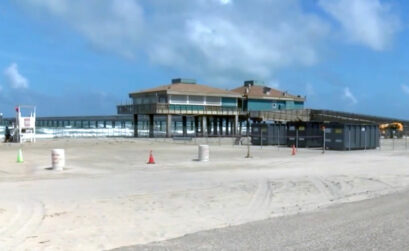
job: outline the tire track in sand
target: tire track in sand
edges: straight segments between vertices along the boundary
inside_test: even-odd
[[[273,196],[273,191],[277,192],[285,188],[285,184],[271,181],[267,180],[263,180],[258,183],[257,189],[252,198],[249,204],[242,214],[234,220],[234,223],[239,223],[246,222],[250,220],[261,219],[267,218],[270,216],[272,200]]]
[[[0,245],[2,248],[2,250],[14,250],[24,243],[27,238],[32,237],[36,230],[41,224],[44,218],[44,205],[41,201],[30,199],[24,199],[24,200],[17,202],[16,211],[17,211],[9,222],[7,222],[0,227]]]

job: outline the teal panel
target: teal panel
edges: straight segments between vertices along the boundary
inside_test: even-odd
[[[294,101],[290,100],[292,101],[289,100],[287,101],[286,102],[286,109],[294,109]]]
[[[286,101],[286,109],[303,109],[304,105],[304,103],[299,101]]]
[[[170,109],[173,110],[182,110],[180,111],[187,110],[202,111],[204,110],[204,106],[198,105],[182,105],[170,104]]]
[[[273,110],[273,101],[271,100],[265,100],[249,99],[248,102],[248,110],[251,111],[264,111]]]
[[[289,100],[291,101],[271,100],[253,99],[249,99],[248,104],[248,109],[251,111],[268,111],[275,110],[296,109],[303,109],[304,105],[304,102]]]
[[[230,98],[222,97],[222,106],[235,107],[237,107],[237,98]]]
[[[304,102],[296,101],[294,104],[294,109],[303,109],[304,107]]]
[[[273,100],[272,102],[273,108],[273,110],[282,110],[286,109],[286,101]]]

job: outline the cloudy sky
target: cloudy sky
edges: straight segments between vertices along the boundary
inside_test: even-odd
[[[127,101],[129,92],[167,83],[174,77],[196,78],[198,82],[226,89],[240,86],[244,80],[252,79],[261,80],[270,86],[293,93],[307,96],[306,107],[346,111],[404,118],[409,119],[409,2],[400,0],[168,0],[11,0],[0,2],[0,112],[10,116],[16,104],[37,104],[39,115],[91,115],[114,114],[116,104]]]

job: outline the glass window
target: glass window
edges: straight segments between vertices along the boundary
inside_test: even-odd
[[[142,98],[140,97],[137,97],[133,98],[134,105],[135,104],[142,104]]]
[[[206,104],[209,105],[221,105],[221,98],[219,97],[213,97],[210,96],[206,97]]]
[[[176,104],[187,104],[187,96],[185,95],[172,95],[170,99],[171,103]]]
[[[167,103],[167,96],[165,95],[159,95],[158,99],[159,101],[159,103]]]
[[[189,96],[189,104],[198,104],[203,105],[204,103],[204,96]]]

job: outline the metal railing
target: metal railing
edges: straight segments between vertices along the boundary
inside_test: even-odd
[[[235,115],[239,112],[236,107],[214,106],[205,105],[201,106],[197,105],[193,105],[165,104],[133,104],[131,105],[118,105],[117,110],[118,114],[203,114],[210,115],[208,114],[221,115]]]
[[[291,110],[287,110],[265,111],[250,111],[250,117],[253,118],[261,118],[264,120],[285,121],[310,121],[310,110],[304,109],[295,109]]]

